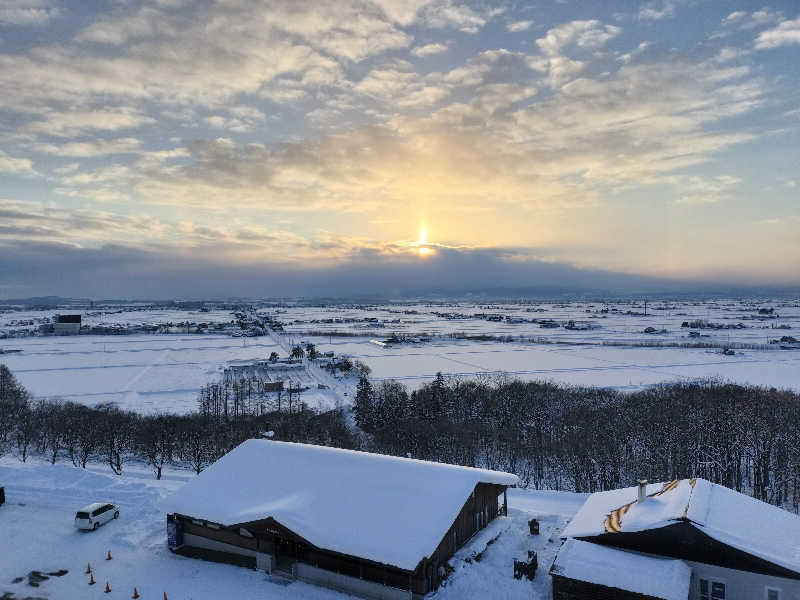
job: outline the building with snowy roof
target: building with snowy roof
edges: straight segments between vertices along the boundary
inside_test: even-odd
[[[187,555],[242,564],[287,577],[315,583],[367,598],[418,598],[437,588],[445,573],[444,565],[454,552],[495,517],[507,511],[506,488],[519,482],[514,474],[319,446],[251,439],[237,447],[186,484],[166,501],[169,544],[172,550]]]
[[[640,486],[592,494],[563,531],[562,537],[567,538],[552,569],[554,600],[570,600],[587,597],[612,598],[596,591],[604,587],[614,587],[649,598],[707,600],[800,600],[800,516],[705,480],[694,478],[655,484],[640,481]],[[666,590],[653,585],[643,589],[644,579],[652,579],[660,569],[675,569],[674,586]],[[597,575],[603,564],[609,565],[601,580]],[[688,572],[679,567],[677,563],[686,564]],[[648,576],[631,575],[631,570]],[[589,587],[594,595],[587,595]]]
[[[82,318],[81,314],[60,314],[55,316],[55,320],[53,324],[53,330],[56,335],[75,335],[80,333]]]

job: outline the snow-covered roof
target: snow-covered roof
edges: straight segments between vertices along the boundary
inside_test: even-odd
[[[634,487],[592,494],[562,533],[562,537],[582,538],[618,532],[634,532],[659,528],[682,520],[690,522],[701,531],[720,542],[800,574],[800,517],[789,512],[706,480],[697,478],[647,485],[647,499],[636,503],[638,488]]]
[[[691,575],[691,569],[684,561],[673,559],[666,559],[640,553],[616,549],[575,539],[567,539],[560,550],[551,569],[551,573],[577,580],[628,591],[666,600],[686,600],[689,594]]]
[[[519,483],[516,475],[500,472],[319,446],[262,440],[249,440],[238,446],[185,485],[165,501],[166,512],[191,516],[227,526],[262,520],[270,517],[319,548],[359,557],[406,570],[414,570],[422,559],[431,555],[453,522],[476,485],[481,482],[509,486]]]

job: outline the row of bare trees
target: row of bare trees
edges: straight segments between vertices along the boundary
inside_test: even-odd
[[[630,486],[638,478],[660,481],[698,476],[747,493],[764,501],[797,509],[800,504],[800,394],[789,391],[711,381],[663,385],[628,394],[606,389],[563,386],[551,383],[500,379],[468,380],[438,378],[411,393],[402,385],[391,380],[375,386],[365,379],[360,382],[354,405],[355,421],[368,435],[363,445],[379,452],[516,472],[526,486],[587,492]]]
[[[156,478],[160,479],[165,465],[180,464],[199,472],[244,440],[260,436],[267,431],[274,431],[276,439],[345,447],[353,447],[353,439],[342,412],[317,413],[304,406],[291,412],[268,409],[219,415],[198,413],[183,415],[162,414],[142,415],[107,405],[94,407],[56,400],[36,400],[23,388],[5,365],[0,365],[0,454],[11,451],[23,462],[33,453],[45,457],[54,464],[60,460],[67,460],[77,467],[86,467],[89,462],[104,462],[115,474],[120,474],[126,462],[133,460],[146,463],[152,468]]]

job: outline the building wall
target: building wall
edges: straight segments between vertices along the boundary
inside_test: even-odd
[[[781,590],[780,600],[800,600],[800,581],[796,580],[750,572],[736,570],[709,564],[687,561],[693,571],[689,600],[700,600],[699,591],[699,579],[703,579],[720,581],[726,584],[726,600],[767,600],[767,586]]]
[[[572,579],[557,575],[552,575],[553,600],[658,600],[653,597],[633,592]]]
[[[58,335],[72,335],[80,333],[81,323],[53,323],[53,329],[54,333]]]
[[[244,548],[240,546],[227,543],[197,535],[184,533],[184,544],[194,547],[241,555],[255,558],[257,554],[256,550]]]
[[[505,486],[482,483],[478,483],[465,503],[455,521],[443,538],[436,550],[428,560],[423,562],[414,574],[413,588],[414,594],[423,594],[433,591],[438,587],[442,580],[439,567],[443,564],[479,530],[483,528],[499,514],[501,509],[498,498],[505,491]],[[432,569],[432,577],[428,578],[428,569]],[[478,513],[485,515],[478,519]]]
[[[302,563],[296,563],[294,571],[295,577],[299,580],[319,585],[361,597],[378,600],[410,600],[412,596],[410,591],[398,589],[370,581],[333,572]]]

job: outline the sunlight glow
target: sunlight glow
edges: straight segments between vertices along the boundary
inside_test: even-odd
[[[414,245],[416,246],[417,252],[420,257],[427,257],[435,253],[435,250],[433,248],[426,246],[427,242],[427,226],[423,223],[420,225],[418,239]]]

